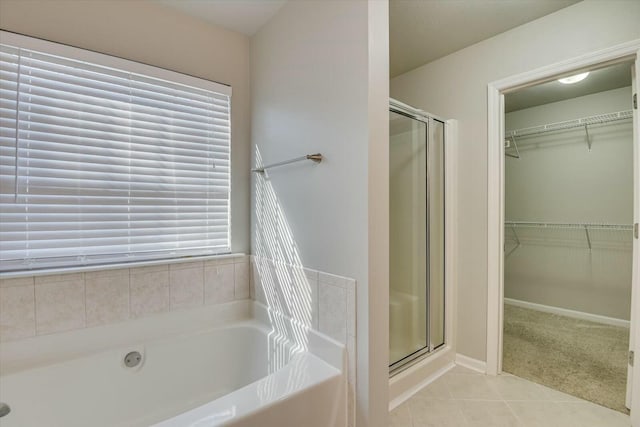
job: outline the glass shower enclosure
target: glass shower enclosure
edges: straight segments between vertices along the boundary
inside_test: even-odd
[[[444,157],[445,121],[391,99],[389,112],[390,136],[389,158],[390,164],[390,269],[389,309],[390,373],[395,373],[444,344],[445,339],[444,224]]]

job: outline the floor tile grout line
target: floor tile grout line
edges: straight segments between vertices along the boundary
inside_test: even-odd
[[[505,401],[505,403],[512,414],[521,426],[526,427],[527,425],[527,423],[518,416],[515,411],[509,403],[508,401]]]
[[[34,307],[33,305],[34,313],[34,332],[33,336],[37,336],[38,334],[37,330],[38,322],[37,307],[36,298],[36,294],[35,281],[33,278],[33,295]]]
[[[444,398],[437,398],[413,395],[406,403],[422,400],[444,402],[448,401],[457,403],[456,413],[461,412],[462,418],[467,425],[472,425],[472,421],[464,411],[464,402],[495,403],[500,402],[506,405],[510,413],[514,418],[518,427],[523,427],[532,426],[525,419],[517,415],[513,405],[519,402],[533,404],[542,404],[551,405],[562,409],[563,405],[571,404],[585,405],[585,408],[597,408],[608,411],[612,410],[592,402],[577,398],[574,400],[558,400],[548,399],[540,400],[531,398],[519,399],[509,399],[504,397],[504,393],[500,393],[495,385],[489,382],[485,374],[484,379],[489,385],[491,390],[498,393],[499,399],[460,398],[456,398],[451,395],[450,399]],[[533,386],[534,391],[541,394],[546,392],[545,387],[531,381],[519,377],[515,377],[523,382]],[[446,391],[450,393],[448,378],[456,374],[452,373],[447,373],[441,377],[442,379],[442,384]],[[414,423],[414,413],[411,409],[410,403],[407,407],[410,422],[410,426],[417,427]],[[424,388],[426,389],[430,388],[431,384]]]
[[[449,386],[449,382],[447,380],[448,372],[441,377],[444,388],[447,393],[449,399],[453,399],[454,398],[450,388]]]
[[[468,401],[487,402],[498,402],[502,401],[506,402],[507,400],[500,398],[502,399],[491,399],[473,398],[469,398],[465,399],[464,398],[460,399],[453,399],[451,400],[464,401]]]
[[[410,424],[411,427],[415,427],[414,424],[414,419],[413,414],[411,409],[411,405],[407,405],[407,410],[409,414],[409,418]],[[412,399],[410,398],[407,402],[408,402]]]
[[[465,421],[465,423],[471,426],[471,420],[465,412],[465,411],[460,408],[458,408],[458,411],[461,413],[462,417]]]

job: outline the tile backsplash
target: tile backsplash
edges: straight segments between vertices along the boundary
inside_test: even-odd
[[[251,294],[252,298],[278,313],[293,319],[301,325],[301,329],[308,328],[314,329],[345,345],[347,351],[348,405],[348,427],[355,427],[356,348],[356,280],[314,270],[298,265],[280,262],[257,256],[251,256]],[[287,338],[295,340],[299,339],[300,331],[282,331],[288,335],[296,335]]]
[[[169,311],[187,309],[205,304],[218,304],[249,297],[249,256],[239,256],[213,259],[202,261],[177,263],[119,269],[102,270],[84,273],[58,274],[10,279],[0,279],[0,341],[16,340],[30,337],[119,322]]]

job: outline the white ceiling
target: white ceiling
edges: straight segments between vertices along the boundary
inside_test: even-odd
[[[578,2],[580,0],[390,0],[390,71],[391,77],[401,74],[456,51],[541,17]]]
[[[625,62],[603,68],[592,70],[587,78],[580,82],[569,85],[562,84],[555,80],[526,88],[505,95],[505,112],[509,112],[560,101],[623,87],[631,86],[631,70],[632,62]]]
[[[466,47],[523,24],[578,2],[580,0],[390,0],[390,72],[393,77]],[[288,0],[154,0],[160,3],[186,14],[199,18],[218,26],[250,36],[254,34],[277,13]],[[316,0],[320,1],[338,1],[336,0]]]
[[[286,2],[286,0],[156,0],[156,2],[163,4],[184,13],[204,20],[215,25],[250,36],[256,33],[265,23],[271,19]]]
[[[390,73],[393,77],[503,32],[578,2],[580,0],[390,0]],[[250,36],[254,34],[277,13],[288,0],[154,0],[159,3],[218,26]],[[606,73],[601,70],[579,85],[563,88],[557,83],[552,82],[523,90],[509,95],[506,100],[506,110],[511,111],[560,100],[625,86],[627,76],[619,67]]]

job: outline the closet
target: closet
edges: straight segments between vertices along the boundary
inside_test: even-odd
[[[505,183],[504,320],[503,366],[505,371],[625,413],[632,266],[633,212],[633,138],[630,64],[618,64],[601,70],[594,70],[584,82],[569,86],[555,80],[505,96]]]

